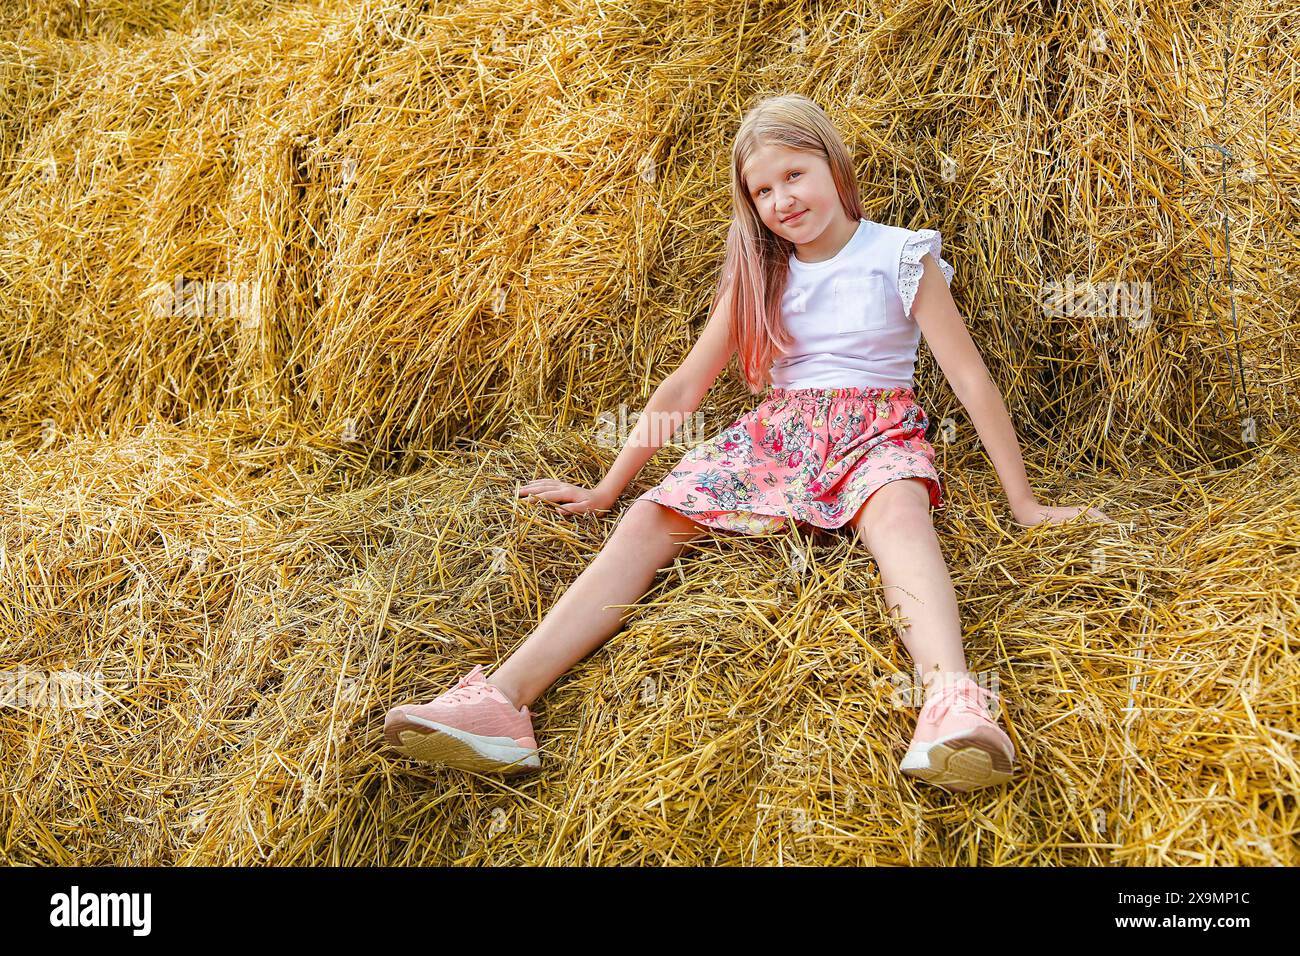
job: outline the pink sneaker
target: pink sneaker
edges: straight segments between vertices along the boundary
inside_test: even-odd
[[[476,665],[448,691],[426,704],[400,705],[388,711],[384,724],[384,739],[400,752],[415,759],[444,766],[483,772],[519,773],[538,768],[540,764],[530,713],[526,706],[516,710],[505,694],[484,678],[482,665]]]
[[[922,707],[910,747],[900,766],[903,772],[943,788],[961,792],[1010,780],[1014,771],[1015,750],[1010,739],[989,715],[985,702],[999,699],[998,695],[980,686],[968,676],[948,683],[932,696]]]

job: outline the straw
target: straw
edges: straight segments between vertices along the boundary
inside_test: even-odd
[[[8,4],[0,34],[0,589],[0,670],[46,692],[0,708],[0,861],[10,864],[1296,865],[1299,450],[1296,445],[1295,85],[1276,56],[1295,29],[1253,3],[1226,17],[1149,4],[1145,23],[1068,4],[1049,14],[911,4],[874,13],[747,4],[300,3],[136,4]],[[763,95],[795,89],[816,96],[846,133],[869,219],[942,233],[955,299],[1021,437],[1030,481],[1043,503],[1100,505],[1121,524],[1018,528],[972,424],[926,345],[915,377],[951,502],[935,522],[959,599],[969,667],[996,680],[1022,769],[1009,787],[951,795],[899,772],[917,709],[898,697],[912,669],[869,552],[849,535],[706,536],[661,573],[617,634],[535,702],[543,772],[505,779],[423,766],[387,750],[380,729],[389,706],[430,699],[478,662],[490,672],[520,644],[598,552],[628,506],[696,440],[714,434],[755,401],[729,368],[700,409],[700,434],[662,449],[609,514],[570,516],[512,493],[540,475],[594,486],[618,453],[607,426],[635,413],[692,346],[705,318],[729,212],[727,157],[740,111]],[[1043,312],[1043,294],[1066,279],[1151,285],[1152,323],[1121,314]],[[57,674],[98,680],[103,713],[50,702]],[[166,307],[175,276],[193,281],[191,306]]]

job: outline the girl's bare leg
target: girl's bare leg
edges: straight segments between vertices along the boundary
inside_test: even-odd
[[[922,676],[927,699],[943,685],[934,679],[936,672],[951,674],[945,680],[968,674],[955,591],[933,526],[928,489],[923,479],[894,479],[874,492],[849,524],[859,540],[866,544],[877,564],[885,590],[885,602],[892,612],[898,610],[906,619],[901,638]]]
[[[630,605],[641,599],[654,583],[655,573],[673,562],[686,543],[707,534],[702,526],[669,508],[649,500],[636,500],[630,505],[598,555],[565,592],[525,642],[486,680],[500,689],[518,707],[529,706],[573,665],[616,633],[629,609],[612,605]]]

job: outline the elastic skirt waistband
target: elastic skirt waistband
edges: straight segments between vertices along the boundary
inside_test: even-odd
[[[881,387],[828,387],[786,388],[770,386],[767,395],[771,399],[829,399],[852,398],[890,399],[896,397],[914,397],[914,388],[901,386]]]

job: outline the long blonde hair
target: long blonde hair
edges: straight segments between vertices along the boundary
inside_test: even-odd
[[[794,343],[781,320],[781,302],[789,272],[788,259],[796,245],[771,231],[760,218],[741,172],[747,160],[762,146],[773,145],[820,155],[828,165],[846,216],[858,221],[863,216],[853,162],[841,136],[824,111],[811,99],[797,93],[764,98],[744,114],[733,144],[731,178],[733,213],[714,301],[731,284],[733,290],[731,328],[741,376],[754,395],[770,382],[770,368],[778,352]]]

